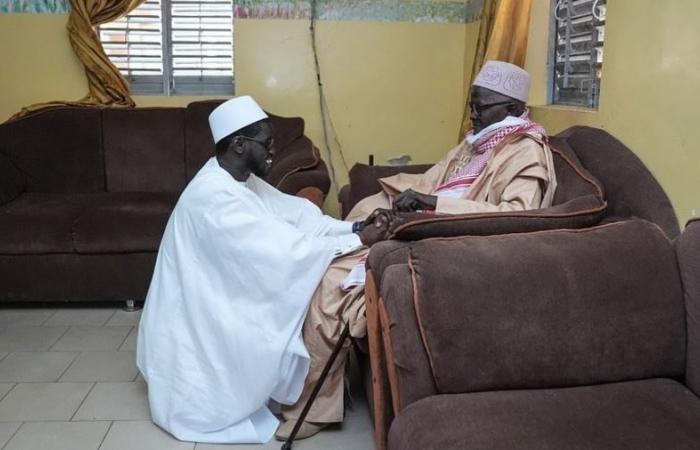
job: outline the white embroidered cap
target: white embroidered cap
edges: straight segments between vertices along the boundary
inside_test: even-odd
[[[245,127],[260,120],[268,118],[267,114],[262,110],[252,97],[248,96],[239,96],[231,99],[223,103],[213,110],[209,117],[209,124],[215,144],[227,136]]]
[[[481,70],[475,79],[472,85],[483,87],[523,102],[528,102],[531,81],[529,73],[517,66],[506,62],[491,60],[485,62]]]

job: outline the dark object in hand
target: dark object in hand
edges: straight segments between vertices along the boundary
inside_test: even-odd
[[[423,194],[410,189],[408,189],[395,197],[393,203],[393,210],[401,212],[429,211],[433,211],[436,209],[437,201],[437,197],[432,195]]]

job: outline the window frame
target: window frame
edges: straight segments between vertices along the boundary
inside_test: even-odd
[[[157,75],[128,75],[120,72],[129,84],[130,93],[134,95],[175,96],[208,95],[234,95],[235,81],[234,47],[233,2],[231,14],[231,63],[232,75],[174,76],[173,71],[172,14],[171,0],[159,0],[161,9],[161,43],[163,74]],[[98,27],[98,36],[102,44],[101,33]]]

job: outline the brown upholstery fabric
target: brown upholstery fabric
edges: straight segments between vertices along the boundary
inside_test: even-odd
[[[188,182],[192,179],[207,160],[215,155],[215,146],[208,122],[208,115],[224,100],[208,100],[189,103],[185,111],[186,118],[185,138],[186,142],[186,178]]]
[[[381,241],[373,245],[367,259],[366,267],[373,272],[376,281],[381,287],[382,277],[386,268],[395,264],[407,264],[410,251],[410,243],[396,240]]]
[[[469,235],[486,235],[568,228],[585,228],[599,223],[604,216],[606,207],[602,187],[593,176],[577,164],[576,160],[567,156],[565,152],[553,149],[553,154],[558,183],[552,207],[539,210],[474,214],[446,215],[424,214],[407,214],[393,231],[393,238],[405,240],[418,240],[433,237],[445,237]]]
[[[652,174],[638,157],[622,143],[603,130],[581,126],[575,126],[564,131],[557,136],[566,141],[578,156],[582,164],[604,185],[608,203],[608,215],[613,218],[638,217],[658,224],[670,238],[675,238],[680,232],[677,218],[669,199]]]
[[[410,249],[417,289],[415,303],[438,391],[448,393],[501,389],[532,388],[588,384],[649,377],[682,377],[685,371],[685,314],[680,280],[674,249],[656,225],[644,221],[634,220],[582,230],[563,230],[493,236],[418,241]]]
[[[414,310],[411,306],[413,295],[411,273],[407,264],[394,264],[385,269],[385,282],[381,283],[381,294],[386,308],[392,345],[393,360],[398,376],[399,403],[402,407],[418,400],[438,393],[430,368],[430,362],[421,341],[421,335]]]
[[[0,255],[0,271],[3,275],[2,289],[0,293],[0,301],[8,302],[25,301],[62,301],[66,302],[99,301],[123,301],[127,299],[144,300],[147,292],[155,263],[156,253],[143,253],[114,254],[102,255],[55,254],[43,255]]]
[[[185,186],[185,116],[183,108],[152,108],[118,109],[104,109],[103,116],[103,125],[107,190],[111,192],[135,191],[140,192],[180,192]]]
[[[653,379],[642,381],[572,388],[522,391],[508,391],[455,395],[434,396],[411,405],[401,413],[393,423],[389,437],[389,450],[502,450],[506,449],[539,450],[588,450],[597,449],[620,450],[698,449],[700,440],[700,400],[681,385],[669,379]]]
[[[0,153],[0,205],[6,204],[19,196],[24,190],[26,186],[26,177],[6,155]]]
[[[0,207],[0,254],[5,255],[28,254],[69,253],[73,251],[73,246],[71,233],[73,224],[84,210],[83,196],[77,195],[24,193],[15,201]],[[3,287],[5,282],[8,277],[3,277]]]
[[[688,224],[676,243],[678,257],[683,284],[685,299],[687,326],[687,358],[686,381],[687,386],[700,396],[700,220],[696,219]]]
[[[276,154],[273,161],[273,165],[266,179],[271,185],[278,187],[284,180],[284,178],[296,172],[315,168],[320,161],[320,157],[317,150],[306,136],[301,136],[284,147],[275,141]]]
[[[347,215],[355,204],[366,197],[381,192],[381,187],[377,179],[394,175],[400,173],[408,173],[415,174],[424,173],[432,167],[432,164],[424,165],[390,166],[369,166],[365,164],[356,163],[349,171],[350,190],[348,202],[343,202],[343,218]]]
[[[73,224],[73,245],[76,253],[114,253],[137,252],[157,252],[168,219],[177,200],[177,195],[170,193],[110,193],[98,195],[91,199],[90,205]]]
[[[99,109],[74,107],[50,109],[4,124],[0,125],[0,148],[26,176],[26,192],[59,193],[99,192],[105,190],[104,163],[102,148],[102,129]]]
[[[330,179],[324,163],[318,167],[313,169],[294,172],[283,178],[276,187],[283,192],[291,195],[295,195],[303,189],[312,186],[318,188],[325,197],[330,187]]]

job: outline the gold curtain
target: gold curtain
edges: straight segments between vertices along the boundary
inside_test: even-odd
[[[508,62],[522,67],[525,60],[532,0],[483,0],[483,7],[476,50],[469,82],[466,104],[463,112],[462,123],[458,140],[462,140],[465,134],[471,127],[469,107],[471,84],[486,60],[498,60]]]
[[[127,14],[145,0],[70,0],[71,10],[68,20],[67,29],[72,48],[84,66],[88,82],[89,94],[77,101],[58,101],[36,104],[26,107],[9,119],[10,121],[39,110],[55,107],[66,106],[116,106],[133,107],[135,103],[129,94],[129,87],[127,82],[105,53],[95,27],[99,25],[115,20]]]

